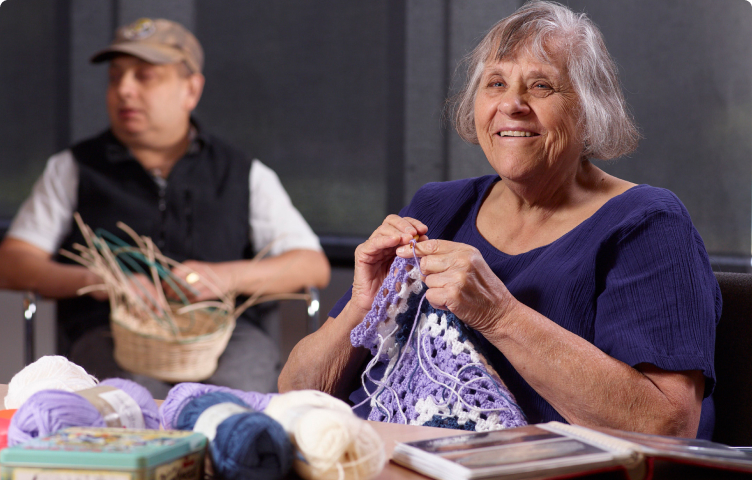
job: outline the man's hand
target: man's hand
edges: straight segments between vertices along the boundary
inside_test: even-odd
[[[233,291],[234,285],[232,269],[228,268],[223,264],[188,260],[173,268],[172,273],[181,280],[172,279],[191,303],[219,298]],[[183,300],[168,283],[163,280],[162,285],[168,299],[178,301]]]

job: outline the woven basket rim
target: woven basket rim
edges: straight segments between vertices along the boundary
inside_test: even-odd
[[[211,340],[215,337],[223,335],[227,329],[232,328],[234,329],[235,319],[227,315],[228,321],[224,322],[214,331],[204,334],[180,338],[172,338],[146,334],[133,329],[129,326],[114,318],[114,310],[110,315],[110,322],[115,324],[133,334],[140,337],[165,343],[178,344],[190,344],[206,340]]]

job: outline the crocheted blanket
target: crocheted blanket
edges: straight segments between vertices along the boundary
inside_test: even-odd
[[[434,309],[424,298],[427,288],[420,279],[418,259],[404,259],[398,256],[392,263],[390,271],[364,320],[351,331],[352,346],[369,348],[373,356],[365,370],[361,379],[370,403],[369,420],[480,431],[494,430],[525,425],[526,421],[523,413],[516,404],[512,395],[483,354],[473,332],[451,312]],[[371,378],[371,371],[378,361],[387,366],[383,378]],[[370,393],[366,388],[366,377],[378,387]]]

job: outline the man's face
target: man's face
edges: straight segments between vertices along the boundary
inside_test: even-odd
[[[183,138],[188,128],[190,114],[198,102],[203,84],[203,78],[200,74],[186,75],[179,64],[155,65],[129,55],[123,55],[113,58],[110,63],[108,73],[107,108],[112,130],[117,138],[130,147],[158,148],[165,147]]]

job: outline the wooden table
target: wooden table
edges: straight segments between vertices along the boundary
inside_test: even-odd
[[[431,438],[435,438],[456,435],[460,432],[454,430],[430,427],[422,427],[406,425],[389,424],[378,422],[369,422],[384,441],[387,458],[391,458],[392,453],[397,442],[406,442]],[[389,461],[382,472],[377,478],[378,480],[397,479],[403,480],[414,479],[425,479],[426,477],[413,471],[400,466]]]
[[[446,429],[369,422],[384,441],[387,457],[391,458],[396,442],[405,442],[424,439],[457,435],[459,431]],[[683,465],[657,463],[655,471],[654,479],[701,480],[732,480],[751,479],[751,475],[732,472],[726,472]],[[395,464],[389,461],[377,479],[380,480],[425,480],[427,477]],[[624,479],[622,475],[616,472],[611,472],[594,475],[577,477],[578,478],[591,480]],[[0,400],[4,399],[7,392],[7,385],[0,384]],[[297,478],[295,475],[289,478]]]

